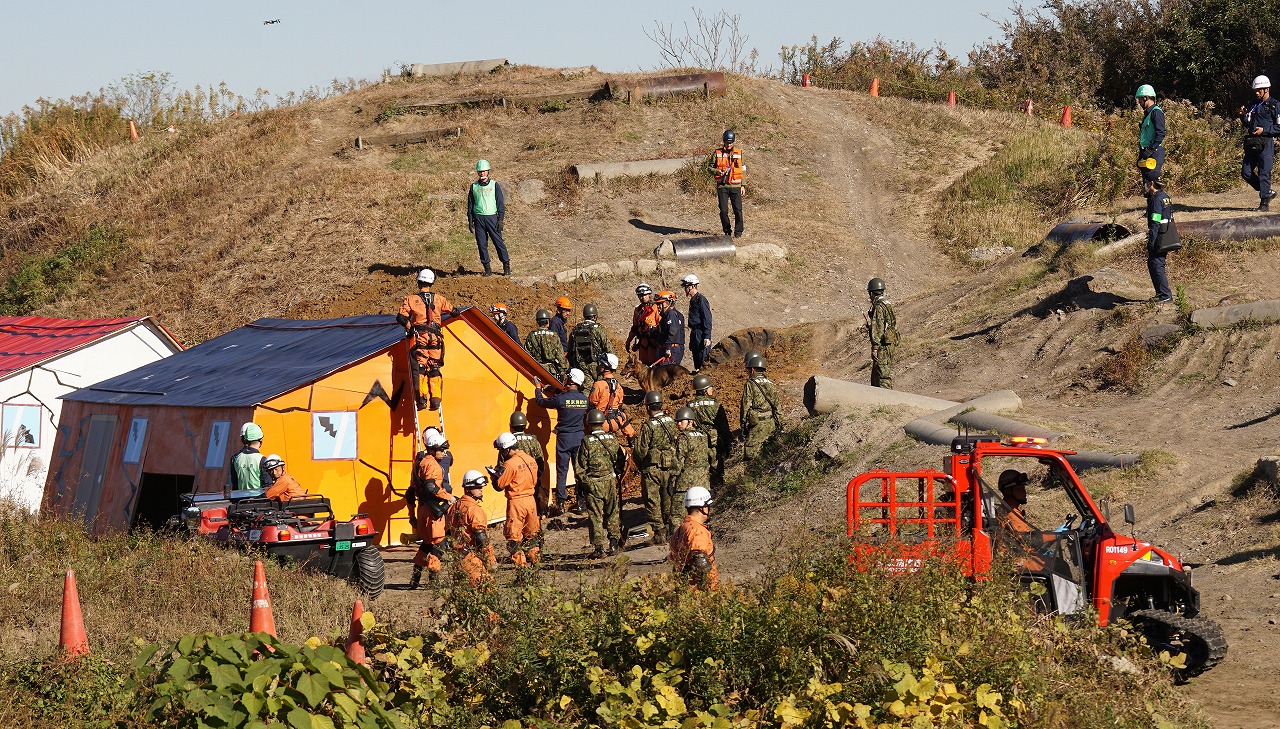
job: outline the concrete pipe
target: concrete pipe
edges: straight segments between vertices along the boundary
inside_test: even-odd
[[[1249,216],[1220,219],[1196,220],[1185,220],[1179,219],[1175,222],[1181,236],[1212,241],[1260,239],[1280,236],[1280,213],[1271,215]]]
[[[710,237],[698,237],[672,241],[675,258],[679,261],[689,261],[731,257],[736,254],[736,247],[731,238],[726,236],[712,236]]]
[[[726,91],[725,75],[721,72],[687,74],[647,78],[634,81],[622,81],[610,80],[608,84],[611,98],[618,100],[624,100],[628,103],[634,103],[639,100],[689,94],[697,94],[707,98],[724,95]]]
[[[964,425],[976,430],[994,431],[1004,435],[1019,435],[1046,439],[1051,442],[1063,437],[1065,433],[1049,430],[985,412],[976,411],[962,412],[951,417],[950,421]]]
[[[810,378],[805,387],[805,405],[811,414],[834,412],[841,407],[869,407],[901,405],[924,411],[933,412],[954,407],[960,403],[900,391],[892,390],[815,375]]]
[[[700,159],[693,157],[671,159],[644,160],[610,163],[581,163],[571,166],[570,171],[578,181],[595,179],[597,182],[626,176],[663,175],[675,174],[691,163],[696,163]]]
[[[1125,226],[1113,223],[1082,222],[1067,221],[1056,226],[1046,235],[1046,240],[1067,245],[1078,242],[1109,242],[1128,237],[1132,232]]]
[[[1191,315],[1191,323],[1203,327],[1224,327],[1249,321],[1256,322],[1269,322],[1280,321],[1280,300],[1269,300],[1195,310]]]
[[[958,433],[955,427],[944,425],[927,418],[920,418],[908,422],[904,427],[906,434],[923,443],[934,445],[949,446]]]
[[[448,76],[460,74],[482,74],[489,73],[508,64],[508,59],[488,59],[473,61],[430,64],[413,64],[408,68],[411,77]]]

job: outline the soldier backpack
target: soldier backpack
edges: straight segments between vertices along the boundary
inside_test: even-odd
[[[582,322],[575,327],[570,336],[570,349],[575,354],[578,361],[582,363],[595,363],[601,351],[597,348],[594,335],[594,327],[586,322]]]

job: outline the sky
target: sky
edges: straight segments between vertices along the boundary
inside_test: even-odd
[[[327,84],[334,78],[378,79],[385,68],[397,69],[399,64],[506,58],[513,63],[555,67],[594,65],[602,71],[645,71],[661,67],[658,49],[644,34],[657,22],[693,25],[693,7],[709,16],[721,11],[739,15],[748,46],[760,49],[761,65],[777,65],[780,46],[805,43],[815,34],[824,42],[836,36],[847,42],[883,37],[929,47],[939,43],[962,59],[971,47],[1000,34],[996,21],[1009,17],[1013,0],[913,0],[909,2],[740,0],[733,4],[662,0],[622,4],[603,2],[477,0],[445,2],[420,0],[338,2],[334,0],[222,0],[210,2],[116,0],[41,0],[5,3],[0,30],[0,68],[6,69],[0,88],[0,117],[40,98],[60,98],[96,90],[134,72],[168,72],[179,89],[226,82],[233,91],[248,97],[260,88],[279,95]]]

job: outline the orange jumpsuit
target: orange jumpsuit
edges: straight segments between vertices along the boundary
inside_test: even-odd
[[[272,485],[265,493],[265,498],[275,499],[282,502],[286,502],[296,497],[301,496],[307,493],[305,488],[300,485],[294,477],[285,472],[281,477],[277,478]]]
[[[442,294],[426,292],[411,295],[405,299],[400,308],[397,319],[415,339],[411,349],[412,362],[417,376],[416,384],[419,397],[438,401],[441,391],[441,369],[444,359],[443,337],[440,327],[445,315],[453,314],[453,307]],[[432,409],[438,408],[438,402],[432,402]],[[431,306],[426,306],[429,299]]]
[[[473,586],[492,579],[490,570],[497,566],[492,545],[487,543],[482,547],[478,547],[475,541],[476,533],[487,533],[487,515],[481,504],[465,494],[454,502],[446,516],[447,530],[451,538],[452,545],[460,559],[460,567],[468,576]]]
[[[711,568],[705,579],[706,588],[714,590],[718,587],[718,574],[714,557],[714,547],[709,529],[691,515],[687,515],[684,521],[671,537],[669,558],[676,573],[682,575],[688,574],[691,586],[698,587],[702,585],[698,575],[690,571],[690,556],[693,551],[700,551],[706,554],[711,564]]]
[[[633,312],[633,322],[626,344],[629,351],[633,341],[637,343],[636,353],[639,360],[646,365],[652,365],[659,357],[657,344],[658,330],[661,320],[661,314],[656,303],[641,303],[636,306]]]
[[[538,544],[541,528],[534,496],[538,475],[537,462],[525,452],[516,449],[503,465],[503,471],[495,484],[496,489],[504,492],[507,498],[506,521],[504,527],[504,534],[511,552],[511,561],[518,565],[538,562],[540,551]]]
[[[623,408],[624,390],[614,375],[605,375],[595,381],[587,398],[592,407],[606,414],[606,420],[603,428],[605,432],[620,433],[628,438],[632,437],[636,434]],[[612,393],[610,386],[611,382],[613,384]]]
[[[443,545],[446,535],[445,517],[437,517],[428,504],[431,496],[422,492],[417,500],[415,517],[417,522],[416,532],[421,541],[419,549],[414,558],[414,566],[425,567],[432,572],[439,572],[442,568]],[[414,480],[420,485],[432,481],[443,489],[443,469],[437,460],[429,453],[420,459]],[[442,497],[447,497],[447,493],[441,490]]]

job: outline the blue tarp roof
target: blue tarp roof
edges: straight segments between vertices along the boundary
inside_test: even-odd
[[[63,396],[67,400],[116,404],[212,407],[249,407],[304,386],[404,340],[406,331],[389,315],[367,315],[337,319],[319,320],[262,319],[158,361]]]

